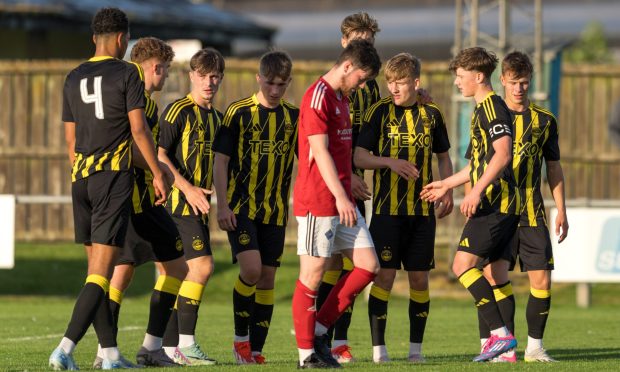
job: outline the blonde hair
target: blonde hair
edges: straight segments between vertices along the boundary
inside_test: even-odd
[[[420,77],[421,69],[421,64],[418,58],[408,53],[400,53],[387,60],[384,70],[385,79],[389,82],[411,77],[411,78],[415,79]]]
[[[348,38],[352,33],[359,32],[370,32],[374,38],[376,33],[380,32],[378,22],[367,13],[365,12],[359,12],[348,16],[342,21],[341,26],[341,32],[343,37]]]

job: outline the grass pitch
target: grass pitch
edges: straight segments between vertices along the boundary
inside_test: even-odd
[[[407,298],[394,294],[390,301],[387,340],[392,363],[378,366],[372,363],[370,338],[367,317],[366,303],[361,297],[356,303],[349,338],[357,363],[345,366],[345,369],[365,371],[424,369],[430,371],[497,369],[549,370],[620,370],[620,319],[618,312],[620,285],[594,285],[593,290],[593,307],[581,310],[574,305],[574,286],[555,286],[552,299],[553,303],[545,338],[545,345],[551,355],[559,360],[560,364],[546,365],[521,362],[527,338],[524,313],[528,287],[516,285],[518,355],[520,359],[518,365],[476,364],[470,362],[479,349],[476,313],[466,292],[453,282],[454,292],[462,294],[461,298],[440,298],[432,296],[438,279],[431,282],[431,308],[423,350],[428,362],[422,366],[407,364],[408,336]],[[47,370],[47,359],[61,338],[69,319],[75,299],[85,277],[85,257],[80,246],[69,244],[19,244],[16,249],[16,269],[0,271],[0,371],[28,371]],[[293,249],[286,250],[276,285],[276,305],[271,328],[264,351],[268,366],[236,366],[231,353],[233,326],[231,293],[238,268],[230,264],[230,254],[226,246],[217,246],[214,250],[216,265],[215,273],[207,287],[200,311],[197,332],[198,343],[221,364],[214,367],[191,367],[192,370],[260,370],[288,371],[294,369],[297,357],[290,310],[292,293],[297,273],[297,259]],[[121,308],[119,346],[125,356],[132,360],[142,341],[146,325],[150,291],[154,282],[154,270],[151,263],[139,268]],[[96,352],[96,338],[91,329],[80,343],[75,353],[76,361],[82,370],[89,369]],[[440,263],[432,275],[437,278],[445,276],[445,264]],[[516,282],[523,281],[523,274],[516,274]]]

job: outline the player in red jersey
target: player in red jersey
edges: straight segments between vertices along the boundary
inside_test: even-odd
[[[364,219],[354,204],[351,192],[351,166],[352,134],[348,95],[378,73],[381,63],[378,55],[371,43],[361,40],[352,40],[346,47],[333,67],[307,90],[301,102],[298,149],[299,157],[298,174],[294,191],[294,213],[298,222],[298,254],[300,258],[300,272],[293,298],[292,310],[299,353],[299,368],[329,368],[340,367],[339,363],[334,359],[328,346],[327,331],[350,304],[353,298],[374,278],[379,267],[373,244]],[[325,268],[326,261],[334,253],[341,253],[353,261],[355,268],[338,281],[318,313],[315,307],[317,293]]]

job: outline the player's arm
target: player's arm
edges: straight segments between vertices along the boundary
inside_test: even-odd
[[[65,138],[70,165],[73,166],[75,159],[75,151],[76,133],[75,129],[76,129],[76,122],[64,122],[65,130]]]
[[[560,243],[567,237],[569,226],[567,218],[565,201],[564,180],[563,172],[560,161],[546,161],[547,175],[549,186],[553,196],[558,213],[555,222],[555,233],[558,238],[558,243]]]
[[[390,168],[395,173],[407,180],[416,180],[419,176],[419,171],[415,166],[406,160],[402,159],[396,159],[389,157],[376,156],[363,147],[357,146],[354,153],[354,160],[356,167],[364,169],[371,169]]]
[[[424,186],[419,196],[424,200],[434,202],[443,197],[448,191],[466,183],[469,182],[470,165],[469,164],[463,168],[458,172],[440,181],[435,181]]]
[[[452,189],[449,189],[443,197],[439,199],[435,206],[438,218],[442,218],[450,214],[453,208],[453,196]],[[448,151],[440,153],[437,153],[439,176],[443,179],[450,177],[453,173],[453,169],[452,162],[449,155]]]
[[[141,154],[147,164],[153,175],[153,185],[156,197],[158,198],[155,203],[157,206],[165,202],[169,185],[159,164],[155,150],[153,139],[151,133],[147,130],[145,114],[143,108],[137,108],[128,112],[128,116],[129,120],[133,139]]]
[[[228,231],[234,231],[236,228],[236,218],[228,203],[227,197],[228,175],[228,167],[230,159],[228,155],[219,152],[215,152],[214,167],[214,184],[217,200],[217,219],[219,227],[223,230]]]
[[[461,213],[467,217],[472,217],[476,211],[481,200],[481,195],[492,182],[498,178],[505,167],[510,165],[512,160],[512,137],[509,135],[505,135],[492,142],[494,153],[482,175],[472,188],[470,193],[465,196],[461,204]]]
[[[336,206],[339,213],[341,223],[347,226],[351,227],[355,225],[357,216],[355,206],[350,200],[342,184],[339,179],[336,167],[332,157],[328,150],[328,138],[327,134],[315,134],[308,137],[310,148],[320,173],[328,188],[334,196],[336,200]]]

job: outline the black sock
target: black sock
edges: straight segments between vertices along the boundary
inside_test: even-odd
[[[503,320],[506,326],[510,332],[514,335],[515,300],[510,280],[509,282],[499,285],[493,287],[494,295],[499,310]]]
[[[116,340],[116,336],[118,332],[118,328],[115,321],[115,317],[117,320],[120,309],[120,304],[110,300],[108,296],[105,296],[102,300],[93,320],[93,327],[97,335],[98,341],[101,348],[113,347],[117,346]],[[113,307],[116,313],[116,317],[112,311]]]
[[[482,316],[491,330],[497,329],[505,326],[498,308],[491,286],[480,270],[474,267],[463,273],[458,279],[462,284],[471,294],[475,301],[474,303],[481,313]]]
[[[204,292],[204,285],[186,280],[182,282],[177,299],[177,307],[179,323],[179,334],[190,335],[194,335],[196,327],[198,315],[198,311],[200,306],[203,290]]]
[[[162,339],[162,347],[174,347],[178,346],[179,341],[178,312],[176,308],[173,308],[172,312],[169,319],[164,333]]]
[[[256,289],[254,307],[250,323],[250,338],[251,350],[254,352],[262,352],[269,330],[274,307],[274,289]]]
[[[410,326],[410,343],[422,343],[430,308],[430,298],[428,289],[423,291],[418,291],[410,288],[409,314]]]
[[[390,292],[383,289],[373,284],[371,288],[368,304],[368,313],[370,325],[372,342],[372,346],[385,345],[385,332],[387,321],[387,317],[388,303]]]
[[[235,336],[249,336],[250,318],[253,312],[254,296],[256,289],[255,285],[250,285],[243,281],[241,277],[239,276],[234,286],[233,293],[233,310],[234,320]]]
[[[101,303],[106,296],[105,288],[109,288],[109,282],[104,277],[96,275],[89,275],[85,284],[79,294],[73,309],[72,316],[64,336],[71,340],[77,344],[85,334],[87,330],[93,322],[95,315],[99,308]]]
[[[547,320],[549,315],[551,300],[551,294],[550,290],[538,290],[531,288],[526,310],[526,318],[528,326],[528,336],[537,339],[542,339],[545,331]]]

